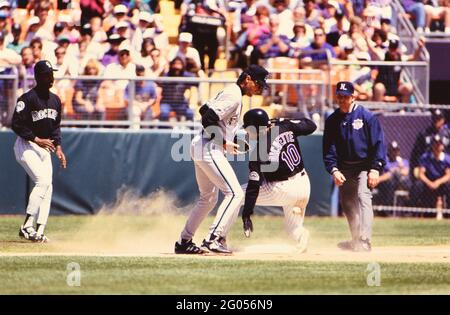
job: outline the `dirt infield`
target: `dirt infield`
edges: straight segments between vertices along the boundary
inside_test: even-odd
[[[302,254],[295,253],[295,246],[283,244],[267,244],[265,245],[256,245],[240,248],[236,248],[234,254],[229,256],[209,254],[199,256],[191,255],[176,255],[169,251],[162,251],[158,252],[146,251],[133,252],[129,251],[79,251],[75,252],[69,251],[43,251],[35,253],[16,252],[0,253],[0,257],[29,256],[88,256],[111,257],[183,257],[203,259],[250,260],[272,261],[276,260],[283,261],[312,261],[335,262],[373,262],[412,263],[424,262],[429,263],[450,263],[450,246],[408,246],[400,247],[398,246],[374,248],[371,253],[362,253],[346,252],[334,247],[324,248],[313,248]]]

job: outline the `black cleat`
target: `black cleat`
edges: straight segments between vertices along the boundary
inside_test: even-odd
[[[178,241],[175,244],[175,248],[174,250],[175,254],[191,254],[195,255],[196,254],[203,254],[207,253],[206,251],[195,245],[192,240],[184,240],[183,238],[180,244]]]
[[[225,238],[221,237],[217,238],[216,236],[212,236],[210,241],[203,240],[202,245],[201,244],[202,249],[207,250],[207,251],[219,254],[232,254],[232,251],[229,250],[226,245],[226,241]]]
[[[31,226],[26,228],[25,229],[23,225],[20,228],[19,232],[19,236],[27,240],[34,242],[38,242],[40,237],[38,236],[36,231],[34,227]]]

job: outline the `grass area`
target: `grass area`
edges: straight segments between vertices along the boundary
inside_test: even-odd
[[[97,293],[116,294],[251,294],[346,294],[433,293],[449,294],[449,266],[444,264],[381,264],[381,285],[377,287],[370,287],[366,285],[367,264],[350,263],[282,262],[241,261],[204,259],[133,257],[45,257],[4,257],[0,259],[0,294],[34,293],[59,294],[93,294]],[[71,262],[77,262],[81,267],[81,287],[69,287],[66,283],[67,272],[66,265]]]
[[[28,293],[79,294],[111,293],[183,294],[332,294],[428,293],[450,294],[450,263],[381,263],[381,287],[370,287],[366,285],[367,263],[345,262],[336,262],[257,260],[237,260],[229,259],[174,257],[127,257],[45,256],[0,256],[0,294]],[[170,251],[184,224],[185,216],[126,216],[115,215],[111,216],[75,216],[51,217],[47,231],[53,242],[49,244],[32,244],[20,241],[16,234],[23,217],[0,217],[0,253],[62,253],[73,240],[83,239],[83,245],[96,244],[99,249],[117,246],[121,248],[123,239],[127,240],[126,246],[147,246],[158,243],[165,253]],[[431,219],[395,219],[375,218],[373,246],[386,246],[450,245],[450,220],[438,221]],[[304,224],[311,232],[311,246],[333,246],[339,241],[348,238],[349,234],[346,221],[341,218],[308,218]],[[230,239],[230,244],[257,244],[275,239],[288,242],[283,230],[283,219],[278,217],[258,217],[254,220],[255,232],[250,240],[244,240],[240,220],[233,228]],[[70,261],[81,265],[81,287],[70,287],[66,285],[67,265]],[[200,241],[212,219],[208,217],[198,234]]]

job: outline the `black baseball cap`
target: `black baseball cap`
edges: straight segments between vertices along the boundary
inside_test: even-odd
[[[50,73],[53,71],[57,71],[57,69],[53,68],[53,67],[49,61],[45,60],[41,60],[36,63],[34,69],[34,74],[35,76],[46,73]]]
[[[336,88],[336,95],[340,95],[349,96],[353,95],[354,91],[354,87],[352,83],[347,81],[340,81],[342,82],[338,82]]]
[[[389,49],[397,49],[399,46],[399,41],[396,39],[390,39],[389,42]]]
[[[435,122],[441,119],[444,119],[445,118],[443,112],[439,109],[437,109],[432,112],[432,121]]]
[[[268,88],[268,85],[266,81],[269,75],[268,71],[262,67],[258,65],[251,65],[243,72],[248,75],[256,82],[265,89],[266,88]]]

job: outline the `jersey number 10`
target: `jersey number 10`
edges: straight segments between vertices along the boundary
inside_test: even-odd
[[[301,158],[299,153],[297,149],[294,144],[289,144],[286,149],[286,150],[281,153],[281,158],[287,165],[291,171],[293,171],[297,165],[298,166],[300,164]]]

